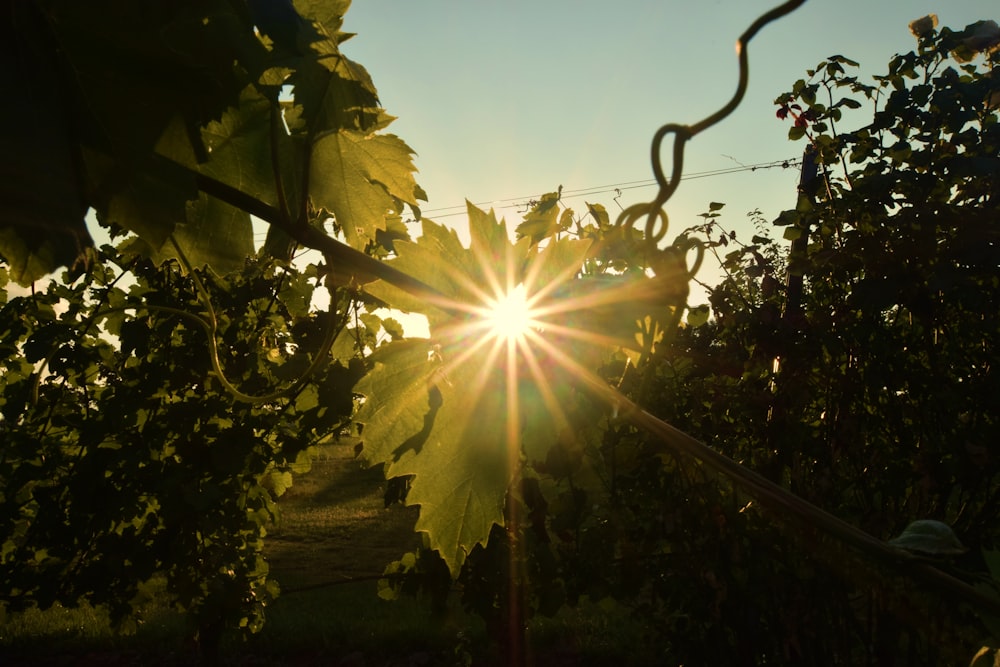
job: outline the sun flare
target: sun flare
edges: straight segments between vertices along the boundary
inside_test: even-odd
[[[532,330],[538,327],[532,302],[524,285],[519,284],[490,302],[487,306],[484,317],[488,333],[499,340],[510,341],[520,341]]]

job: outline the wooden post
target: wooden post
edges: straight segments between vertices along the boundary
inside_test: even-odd
[[[802,314],[802,300],[804,276],[803,271],[808,245],[809,231],[808,224],[799,226],[801,234],[791,242],[786,280],[786,303],[783,319],[787,322],[799,319]],[[814,204],[814,196],[817,184],[816,149],[810,144],[806,148],[803,154],[798,191],[797,211],[811,210]]]
[[[770,460],[762,470],[766,476],[780,484],[786,477],[786,468],[790,473],[793,466],[793,453],[789,448],[792,425],[788,416],[797,412],[793,404],[801,399],[800,374],[800,364],[796,357],[796,339],[805,326],[806,322],[802,301],[804,286],[804,274],[810,232],[808,222],[796,223],[800,235],[792,240],[786,272],[786,300],[777,334],[783,338],[778,343],[778,351],[773,359],[771,384],[772,400],[768,416],[767,445]],[[810,143],[803,154],[796,209],[801,212],[812,211],[817,182],[816,151]]]

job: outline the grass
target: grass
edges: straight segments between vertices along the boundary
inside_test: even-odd
[[[418,546],[418,538],[413,532],[415,508],[383,507],[384,481],[379,470],[364,470],[355,459],[350,442],[324,446],[309,473],[296,476],[294,485],[279,501],[281,519],[265,539],[273,578],[281,584],[282,596],[270,607],[263,632],[244,641],[232,638],[223,645],[227,663],[239,665],[415,665],[496,664],[480,620],[464,613],[455,602],[444,616],[434,616],[425,602],[406,597],[390,603],[376,597],[376,583],[385,565]],[[198,659],[194,644],[187,639],[183,618],[169,610],[155,607],[144,611],[145,620],[132,635],[115,634],[102,610],[53,608],[44,612],[30,611],[0,619],[0,665],[190,665]],[[585,605],[565,611],[555,618],[533,620],[528,632],[538,665],[566,666],[618,662],[624,650],[634,657],[623,664],[645,663],[631,648],[641,644],[641,628],[623,611]]]

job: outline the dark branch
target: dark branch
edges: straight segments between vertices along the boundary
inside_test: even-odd
[[[647,412],[596,376],[585,372],[580,379],[610,405],[617,407],[622,417],[660,440],[671,452],[695,458],[732,481],[772,510],[803,522],[850,546],[875,561],[891,567],[900,568],[912,577],[943,593],[953,596],[987,613],[1000,615],[1000,599],[990,596],[896,548],[881,541],[790,492]],[[379,278],[433,305],[454,312],[453,302],[436,289],[380,261],[339,242],[312,226],[291,224],[274,208],[233,187],[205,175],[194,172],[200,190],[281,228],[302,245],[322,252],[331,263],[336,262],[339,270],[352,272],[362,279],[369,277]]]
[[[200,191],[242,210],[284,231],[301,246],[320,251],[331,265],[335,265],[339,273],[350,273],[362,283],[381,279],[446,311],[455,311],[454,302],[436,289],[383,262],[338,241],[311,225],[291,222],[277,209],[234,187],[205,174],[195,171],[161,156],[156,156],[160,160],[170,162],[171,166],[184,170],[193,176]]]

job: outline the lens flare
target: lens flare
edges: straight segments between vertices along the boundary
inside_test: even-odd
[[[532,303],[523,284],[519,284],[489,302],[484,314],[484,318],[488,334],[502,341],[513,342],[522,341],[528,332],[538,327],[538,323],[535,319]]]

